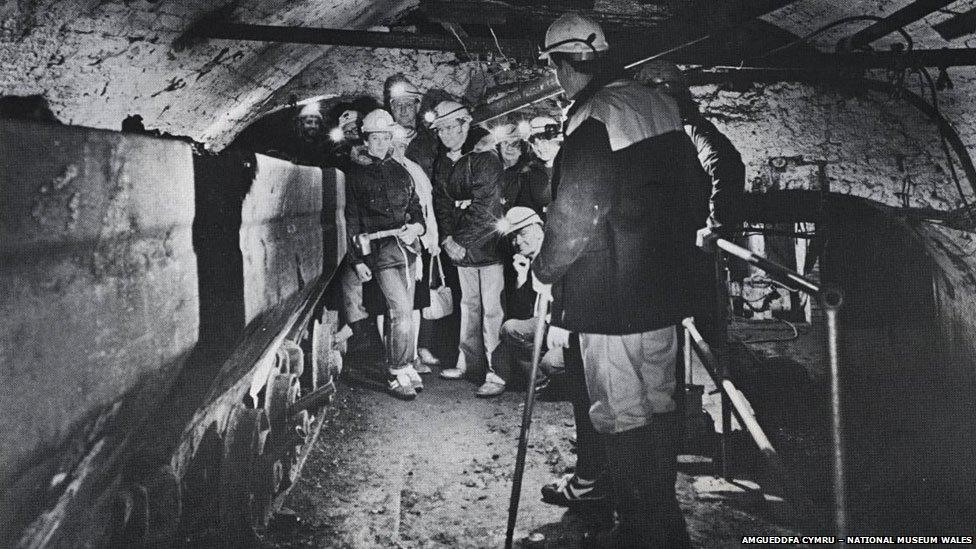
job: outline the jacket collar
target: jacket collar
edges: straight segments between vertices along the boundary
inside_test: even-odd
[[[378,158],[369,154],[365,144],[353,146],[350,152],[350,156],[355,163],[363,166],[378,165],[388,161],[392,158],[392,148],[388,152],[384,158]]]

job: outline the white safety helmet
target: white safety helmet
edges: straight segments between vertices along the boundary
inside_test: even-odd
[[[389,101],[408,99],[419,101],[422,96],[421,90],[404,78],[401,78],[391,83],[388,90],[389,96]]]
[[[544,45],[540,53],[539,59],[546,60],[553,53],[564,53],[577,60],[586,61],[603,56],[610,49],[603,30],[598,23],[576,12],[567,12],[554,21],[549,27],[546,33]]]
[[[314,101],[304,105],[297,116],[301,118],[308,117],[314,117],[323,118],[318,101]]]
[[[432,119],[429,127],[434,130],[459,120],[471,121],[472,117],[468,109],[456,101],[447,100],[441,102],[436,105],[432,113]]]
[[[496,143],[508,142],[521,140],[522,136],[519,132],[517,125],[508,122],[507,124],[503,124],[493,127],[490,131]]]
[[[361,130],[363,133],[382,132],[388,132],[392,134],[397,125],[392,116],[386,111],[382,109],[376,109],[367,114],[364,118]]]
[[[504,235],[510,235],[523,228],[535,224],[543,225],[541,217],[531,208],[523,206],[516,206],[511,208],[499,222],[499,230]]]

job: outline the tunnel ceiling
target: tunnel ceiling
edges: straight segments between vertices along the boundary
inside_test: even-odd
[[[621,36],[646,38],[656,45],[677,44],[744,9],[777,8],[763,16],[764,21],[798,36],[845,16],[864,14],[885,16],[911,3],[907,0],[875,0],[856,2],[837,0],[801,0],[795,1],[727,0],[720,2],[665,0],[550,0],[546,1],[442,0],[255,0],[187,2],[183,0],[5,0],[0,3],[0,89],[4,95],[45,95],[58,118],[66,123],[118,130],[126,116],[140,114],[146,127],[192,138],[218,150],[257,117],[287,102],[292,93],[328,92],[332,89],[357,89],[341,81],[345,76],[344,64],[362,58],[345,47],[215,39],[187,40],[187,31],[214,14],[235,23],[366,30],[389,30],[465,38],[495,32],[500,39],[540,39],[545,25],[563,11],[577,8],[593,14]],[[975,40],[971,33],[947,42],[931,26],[973,8],[975,1],[958,1],[907,27],[916,38],[916,48],[961,47]],[[841,26],[811,41],[823,50],[832,50],[838,39],[870,23],[862,22]],[[351,68],[347,74],[367,77],[370,73]],[[875,42],[876,47],[896,39],[891,37]]]

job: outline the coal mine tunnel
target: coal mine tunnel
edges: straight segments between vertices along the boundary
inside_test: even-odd
[[[364,547],[737,547],[741,545],[973,544],[976,529],[976,90],[976,1],[723,0],[292,0],[5,0],[0,12],[0,547]]]

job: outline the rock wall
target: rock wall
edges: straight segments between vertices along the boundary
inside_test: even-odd
[[[218,150],[255,118],[272,94],[328,49],[317,46],[214,40],[201,42],[177,52],[171,45],[194,21],[227,3],[216,0],[189,3],[179,0],[112,2],[89,0],[35,0],[6,3],[0,40],[0,95],[44,94],[63,123],[117,130],[128,115],[139,114],[147,127],[178,135],[185,135]],[[246,23],[315,26],[339,28],[365,28],[401,11],[409,0],[300,0],[288,2],[277,0],[243,0],[229,13],[232,20]]]
[[[751,190],[784,189],[819,189],[826,181],[831,191],[868,198],[888,205],[950,209],[960,206],[959,194],[949,173],[936,126],[906,101],[877,93],[859,91],[853,83],[850,88],[792,83],[754,84],[745,91],[728,91],[717,85],[697,87],[695,91],[703,111],[740,148],[747,166],[747,176]],[[968,201],[973,199],[972,185],[956,165]]]

